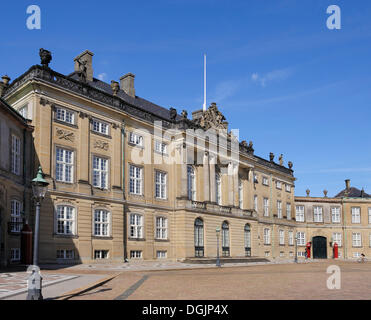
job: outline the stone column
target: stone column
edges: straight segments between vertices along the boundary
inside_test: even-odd
[[[209,156],[209,169],[210,187],[210,202],[216,203],[216,187],[215,174],[216,156],[211,154]]]
[[[233,187],[234,193],[234,205],[235,207],[239,207],[239,174],[238,176],[239,169],[239,165],[238,163],[234,163],[233,166],[233,181],[234,189]]]
[[[209,162],[209,158],[207,150],[204,154],[203,161],[204,182],[204,201],[210,202],[210,181]]]

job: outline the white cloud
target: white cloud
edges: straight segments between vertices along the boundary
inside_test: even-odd
[[[98,75],[98,79],[102,81],[104,81],[106,79],[107,75],[106,73],[101,73]]]
[[[266,86],[268,82],[277,81],[281,81],[287,79],[293,72],[292,68],[284,68],[286,69],[282,69],[274,70],[265,74],[261,75],[260,74],[256,72],[252,74],[251,79],[252,81],[257,83],[264,87]]]

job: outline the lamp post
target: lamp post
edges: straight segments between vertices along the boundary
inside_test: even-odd
[[[297,252],[297,244],[298,238],[296,233],[295,240],[295,257],[294,262],[297,263],[298,263]]]
[[[41,276],[39,272],[38,263],[38,247],[39,231],[40,209],[41,203],[45,196],[49,184],[43,177],[43,173],[40,165],[38,171],[36,178],[32,179],[32,185],[33,197],[36,204],[35,228],[34,235],[34,244],[33,261],[33,265],[31,268],[32,272],[28,280],[28,293],[27,300],[41,300],[43,299],[41,290],[42,288],[41,284],[42,280]]]
[[[217,267],[221,267],[219,253],[219,244],[220,230],[221,232],[219,225],[216,229],[217,246],[217,256],[216,265]]]

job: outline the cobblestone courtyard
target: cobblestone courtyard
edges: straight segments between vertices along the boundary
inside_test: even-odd
[[[252,266],[181,270],[155,271],[136,271],[124,272],[106,284],[72,299],[180,299],[189,300],[208,299],[226,300],[249,299],[282,299],[286,300],[305,299],[371,299],[371,262],[362,264],[356,262],[334,261],[328,260],[324,262],[293,264],[259,265]],[[327,280],[330,275],[326,272],[329,265],[336,265],[340,267],[341,273],[341,290],[331,290],[327,288]]]

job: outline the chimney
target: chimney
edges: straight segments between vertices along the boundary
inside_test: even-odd
[[[347,192],[348,191],[350,190],[350,179],[346,179],[345,182]]]
[[[94,54],[88,50],[85,50],[85,51],[77,56],[74,60],[75,63],[74,68],[75,72],[77,72],[81,71],[80,65],[78,61],[80,61],[80,63],[86,62],[86,80],[89,81],[93,81],[93,73],[92,62],[92,58]]]
[[[134,98],[135,98],[135,92],[134,81],[135,75],[131,73],[128,73],[126,74],[120,78],[120,89],[122,89],[125,93]]]

